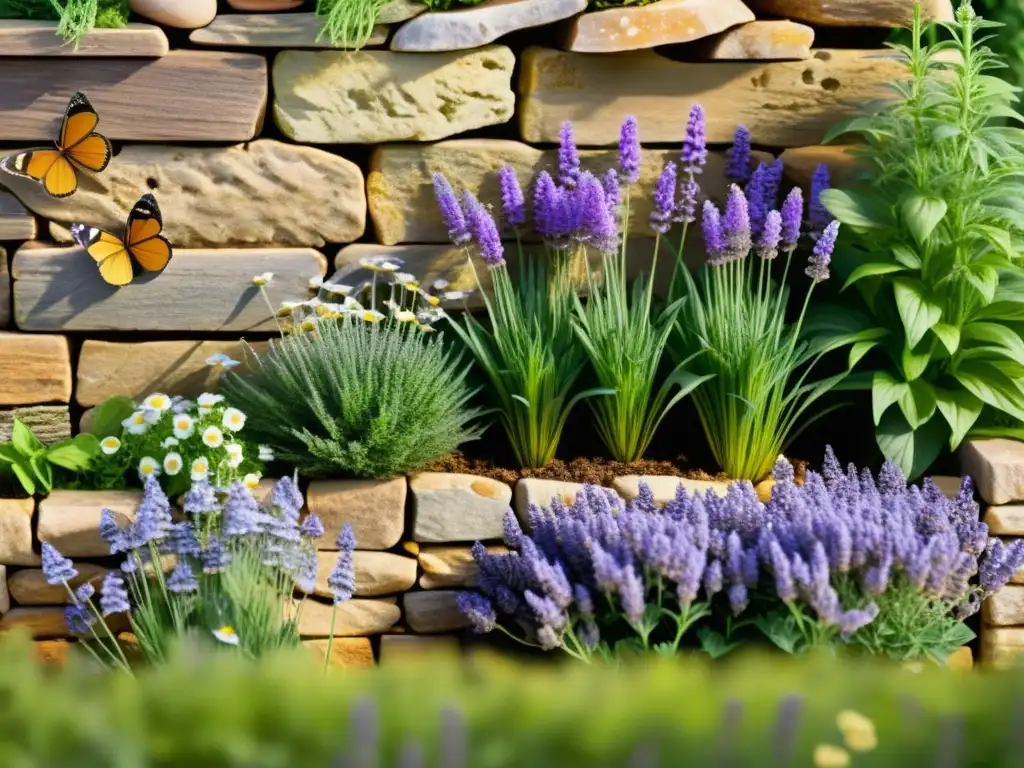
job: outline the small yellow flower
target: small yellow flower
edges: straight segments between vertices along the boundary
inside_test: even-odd
[[[422,295],[425,301],[431,306],[437,306],[441,303],[441,299],[435,295],[423,293]]]
[[[163,462],[163,468],[167,475],[174,476],[180,472],[183,466],[183,461],[181,455],[175,452],[165,455]]]
[[[214,406],[223,401],[224,397],[221,395],[210,393],[202,393],[197,399],[197,404],[201,413],[208,413],[212,410]]]
[[[121,441],[116,437],[110,436],[103,439],[100,443],[101,450],[106,455],[113,455],[121,448]]]
[[[224,446],[228,457],[228,466],[232,468],[237,468],[242,463],[243,457],[243,446],[237,443],[231,443]]]
[[[212,633],[216,639],[225,644],[236,646],[239,644],[239,639],[237,633],[233,627],[229,625],[225,625],[212,631]]]
[[[380,312],[375,310],[364,310],[360,316],[362,320],[372,323],[377,323],[384,319],[385,316]]]
[[[259,287],[263,287],[269,284],[272,280],[275,274],[271,272],[265,272],[253,277],[252,280],[253,285]]]
[[[406,310],[395,312],[395,318],[400,322],[405,323],[416,322],[417,318],[414,312]]]
[[[315,330],[317,326],[316,319],[314,318],[310,318],[302,321],[300,327],[301,331],[310,332]]]
[[[843,735],[846,746],[854,752],[866,752],[877,748],[877,736],[874,723],[868,718],[861,714],[852,710],[844,710],[838,714],[836,720],[837,726]]]
[[[841,747],[829,744],[819,744],[815,749],[813,755],[813,761],[815,768],[845,768],[850,765],[850,756],[848,752]]]
[[[165,411],[171,407],[171,400],[167,395],[160,393],[155,393],[148,396],[143,402],[143,407],[154,411],[161,412]]]
[[[122,421],[122,425],[130,434],[137,435],[144,434],[148,428],[147,411],[143,410],[137,410],[130,416]]]
[[[174,437],[180,440],[188,439],[194,432],[194,421],[188,414],[177,414],[172,421],[173,427]]]
[[[200,457],[192,462],[191,469],[191,478],[193,482],[197,482],[207,479],[209,472],[209,461],[204,457]]]
[[[282,304],[275,314],[279,318],[289,317],[292,316],[294,309],[298,304],[295,302],[287,302]]]
[[[237,432],[244,428],[246,421],[246,414],[237,408],[230,407],[225,410],[222,417],[222,426],[227,429],[233,432]]]
[[[210,448],[219,448],[224,442],[224,436],[222,430],[215,426],[210,426],[205,429],[202,436],[203,443]]]
[[[436,332],[436,329],[431,326],[420,323],[417,326],[420,331],[424,333],[431,333]]]
[[[257,473],[249,473],[244,476],[242,483],[245,487],[251,491],[255,490],[259,484],[261,478]]]
[[[160,464],[152,457],[146,456],[141,459],[138,466],[139,477],[144,480],[150,475],[157,476],[160,474]]]

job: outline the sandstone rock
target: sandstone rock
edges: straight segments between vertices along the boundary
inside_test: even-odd
[[[983,625],[980,630],[980,661],[987,667],[998,669],[1006,669],[1019,665],[1022,660],[1021,655],[1024,651],[1024,627],[1003,628],[991,627]]]
[[[529,522],[529,507],[533,505],[544,508],[550,507],[552,499],[556,498],[565,506],[571,506],[575,501],[576,495],[584,488],[583,484],[553,480],[530,478],[524,478],[517,482],[514,489],[514,506],[516,514],[521,526],[526,530]]]
[[[0,19],[0,57],[13,56],[34,56],[38,57],[61,56],[112,56],[159,57],[167,54],[169,46],[166,36],[160,28],[152,25],[132,23],[120,29],[95,28],[80,38],[77,47],[67,44],[57,32],[58,22],[14,19]]]
[[[34,216],[25,209],[18,199],[8,192],[0,190],[0,241],[17,240],[21,241],[34,239],[36,235],[36,224]],[[10,174],[4,176],[6,182]]]
[[[367,636],[386,632],[401,618],[401,612],[395,598],[367,599],[355,599],[337,604],[337,614],[334,626],[335,637]],[[308,598],[303,605],[299,626],[300,635],[304,638],[329,637],[331,628],[332,604],[321,602],[313,598]]]
[[[417,561],[413,558],[390,553],[375,551],[356,551],[354,555],[357,597],[372,597],[405,592],[415,585],[417,573]],[[318,569],[315,587],[315,595],[331,598],[334,593],[328,585],[328,579],[337,562],[338,552],[324,551],[318,553]]]
[[[394,24],[406,21],[423,13],[427,10],[426,5],[420,0],[391,0],[381,8],[377,19],[380,24]]]
[[[34,658],[39,663],[46,666],[61,667],[66,661],[77,644],[69,640],[59,639],[38,641],[33,643]]]
[[[112,140],[173,141],[248,141],[260,131],[268,92],[266,59],[258,55],[212,51],[173,50],[158,59],[57,57],[8,59],[0,70],[0,110],[5,114],[0,124],[0,141],[53,142],[71,94],[79,90],[86,93],[100,116],[99,131]],[[89,179],[105,178],[110,170],[103,174],[82,174]],[[129,193],[138,197],[140,188],[133,186]]]
[[[102,509],[108,508],[114,511],[120,524],[124,526],[134,519],[136,508],[141,498],[141,492],[131,491],[80,491],[56,490],[39,502],[38,537],[40,542],[48,542],[58,549],[64,556],[72,558],[110,556],[110,547],[99,534],[98,526]]]
[[[11,314],[11,301],[10,290],[11,284],[6,253],[4,249],[0,247],[0,327],[4,327],[9,323]],[[0,219],[0,228],[2,228],[2,219]]]
[[[1024,536],[1024,504],[1017,503],[999,506],[989,506],[984,513],[983,522],[988,526],[990,535],[1009,536]]]
[[[836,145],[788,148],[780,154],[787,178],[795,184],[805,189],[809,189],[813,174],[821,163],[828,166],[833,185],[839,186],[852,175],[856,169],[856,160],[849,152],[852,146]]]
[[[274,273],[274,280],[268,290],[273,302],[308,299],[308,279],[325,273],[326,259],[313,249],[219,249],[177,250],[164,273],[146,275],[120,289],[107,285],[98,274],[95,262],[80,248],[23,247],[14,255],[13,268],[16,324],[23,330],[50,330],[99,331],[116,330],[253,332],[277,330],[276,321],[251,279],[262,272]],[[75,285],[75,290],[55,293],[55,279],[62,285]]]
[[[228,0],[228,5],[234,9],[244,11],[269,12],[289,10],[300,7],[304,0]]]
[[[612,482],[612,489],[628,502],[634,500],[638,495],[640,482],[646,483],[651,489],[658,504],[663,504],[674,499],[681,484],[689,496],[698,493],[703,496],[709,489],[719,496],[725,496],[728,489],[729,483],[721,481],[707,481],[676,477],[664,476],[647,476],[629,475],[615,478]]]
[[[16,571],[8,577],[7,584],[10,595],[18,605],[58,605],[68,603],[70,597],[64,585],[52,585],[48,584],[42,570],[29,568]],[[90,562],[74,562],[79,575],[69,583],[74,588],[86,582],[91,583],[98,593],[102,580],[110,570]],[[104,554],[110,554],[108,549]]]
[[[437,54],[410,54],[379,51],[341,52],[282,51],[275,59],[272,69],[275,121],[285,135],[298,142],[372,144],[390,141],[432,141],[473,129],[507,122],[513,114],[515,98],[510,86],[515,57],[505,46],[488,46],[474,51]]]
[[[335,637],[332,643],[330,639],[315,639],[302,641],[302,645],[308,648],[320,662],[324,661],[329,645],[331,654],[331,666],[343,668],[365,668],[372,667],[374,663],[373,651],[369,638],[357,637]]]
[[[327,36],[320,37],[323,26],[323,18],[312,13],[271,14],[226,14],[218,16],[209,26],[193,31],[189,38],[191,42],[200,45],[229,47],[296,48],[336,48]],[[388,26],[376,25],[367,46],[379,46],[387,42]]]
[[[963,646],[952,653],[947,659],[947,666],[950,670],[958,672],[967,672],[971,671],[974,665],[973,654],[970,647]]]
[[[466,474],[424,472],[410,476],[409,485],[413,509],[413,537],[416,541],[438,543],[498,539],[503,535],[503,516],[510,506],[512,490],[506,484],[487,478]]]
[[[194,29],[205,26],[215,19],[217,11],[217,0],[130,0],[129,4],[131,11],[158,23],[168,26],[185,29]]]
[[[773,477],[770,476],[755,484],[754,488],[760,502],[766,504],[770,501],[775,482]]]
[[[768,15],[807,21],[818,25],[837,26],[907,27],[911,24],[914,3],[903,0],[813,0],[749,0],[748,5],[759,15]],[[922,0],[922,19],[926,22],[952,20],[953,12],[950,0]]]
[[[42,442],[48,444],[59,442],[71,436],[71,427],[68,406],[36,406],[16,408],[0,412],[0,442],[10,442],[12,434],[13,422],[16,417],[30,428],[38,439]]]
[[[478,568],[472,556],[471,548],[463,546],[429,546],[422,549],[418,557],[422,573],[419,580],[419,585],[422,589],[431,590],[443,588],[472,587],[477,586]],[[507,554],[508,548],[502,545],[491,545],[486,547],[488,554]]]
[[[425,636],[388,634],[380,638],[380,664],[401,664],[431,662],[437,660],[448,660],[459,655],[460,645],[457,637],[452,635],[439,635]]]
[[[155,391],[192,398],[204,392],[215,391],[221,378],[219,369],[209,366],[206,361],[214,354],[225,354],[246,366],[246,344],[240,341],[168,341],[125,343],[108,342],[89,339],[83,343],[79,357],[76,374],[75,399],[82,406],[94,406],[115,395],[124,395],[138,400]],[[269,346],[266,342],[253,342],[252,347],[259,354]]]
[[[973,479],[977,492],[988,504],[999,505],[1017,501],[1024,501],[1024,442],[1006,439],[985,439],[964,442],[960,450],[962,472]]]
[[[68,402],[71,394],[71,370],[70,351],[66,337],[59,335],[32,335],[0,332],[0,404],[5,405],[31,404],[53,402]]]
[[[321,549],[335,550],[337,537],[345,523],[351,523],[358,548],[362,550],[387,550],[398,543],[404,530],[407,485],[405,476],[382,480],[356,479],[312,482],[307,492],[307,503],[310,511],[319,516],[325,528],[325,533],[321,540]]]
[[[40,565],[40,557],[32,550],[32,518],[35,506],[34,499],[0,499],[0,564],[33,566]]]
[[[743,23],[754,21],[754,15],[741,0],[660,0],[649,5],[628,7],[614,7],[581,15],[568,24],[563,45],[566,50],[584,53],[607,53],[652,48],[656,46],[684,43],[707,37]]]
[[[1024,625],[1024,586],[1008,585],[1001,590],[986,599],[982,606],[982,618],[985,623],[994,626],[1007,626]]]
[[[0,616],[10,610],[11,606],[6,565],[0,565]]]
[[[811,57],[811,47],[814,41],[814,30],[809,26],[786,20],[757,20],[735,27],[713,38],[700,46],[701,57],[706,60],[803,60]]]
[[[929,478],[947,498],[955,499],[959,494],[962,483],[962,477],[954,476],[935,475]]]
[[[587,0],[486,0],[479,4],[447,12],[422,14],[399,28],[390,45],[392,51],[421,52],[453,51],[477,48],[493,42],[504,35],[518,30],[550,24],[583,12],[587,6]]]
[[[400,243],[449,243],[448,233],[438,212],[432,185],[432,174],[444,173],[458,189],[470,189],[483,201],[500,206],[501,199],[497,173],[506,164],[516,169],[524,189],[543,170],[558,171],[557,150],[541,151],[521,142],[493,139],[457,139],[430,145],[410,144],[387,145],[376,148],[371,157],[367,185],[370,213],[379,242],[389,245]],[[654,186],[667,160],[678,160],[678,149],[652,150],[643,150],[640,181],[631,198],[631,228],[634,233],[650,235],[649,218]],[[727,187],[724,180],[725,156],[720,152],[711,152],[700,180],[704,193],[716,199],[724,197]],[[617,165],[617,149],[581,151],[583,169],[601,173]],[[754,163],[770,159],[767,153],[754,152]],[[530,240],[539,239],[530,231],[524,236]],[[641,121],[640,130],[644,136],[644,125]]]
[[[64,638],[75,637],[68,628],[65,619],[63,607],[49,606],[45,607],[14,607],[0,619],[0,633],[18,630],[25,631],[35,639]],[[115,632],[128,629],[128,620],[126,614],[118,614],[107,617],[108,626]]]
[[[456,604],[456,591],[436,591],[408,592],[403,597],[404,616],[406,622],[414,632],[426,634],[450,632],[471,627],[469,620],[459,610]]]
[[[521,135],[528,143],[557,143],[561,124],[566,118],[573,121],[576,141],[582,146],[609,146],[617,144],[623,115],[632,114],[638,119],[641,138],[647,142],[677,145],[683,138],[691,104],[702,103],[707,115],[707,140],[711,143],[730,143],[737,123],[750,128],[753,144],[777,147],[801,146],[818,143],[833,125],[843,119],[861,115],[868,101],[895,97],[882,86],[907,75],[901,61],[870,56],[871,52],[852,50],[818,50],[805,62],[727,62],[689,63],[672,61],[648,50],[613,56],[595,56],[530,47],[523,54],[517,106]]]
[[[79,192],[63,201],[49,196],[37,183],[14,177],[4,180],[26,205],[42,217],[67,224],[81,222],[113,232],[122,231],[127,215],[143,190],[152,189],[159,201],[167,237],[177,249],[232,246],[321,246],[328,242],[346,242],[360,238],[365,229],[366,202],[362,172],[354,163],[322,150],[264,139],[229,147],[191,147],[152,145],[126,145],[103,173],[84,178]]]

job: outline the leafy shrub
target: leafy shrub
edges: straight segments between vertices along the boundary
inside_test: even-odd
[[[0,483],[9,488],[17,483],[26,494],[48,493],[54,488],[54,467],[76,473],[86,472],[90,467],[100,452],[99,442],[94,436],[85,434],[48,446],[44,445],[23,422],[16,418],[13,422],[11,443],[0,444]]]
[[[878,445],[912,478],[923,474],[946,444],[953,450],[969,435],[999,434],[1004,430],[991,427],[1000,414],[1024,421],[1024,343],[1020,322],[1024,316],[1024,275],[1018,261],[1024,238],[1021,173],[1024,168],[1024,129],[996,124],[1006,118],[1021,119],[1012,106],[1016,98],[1010,85],[986,73],[999,66],[980,33],[994,25],[980,19],[965,2],[948,28],[955,41],[934,47],[923,45],[920,14],[915,15],[912,46],[892,46],[906,63],[909,79],[893,85],[900,99],[869,117],[857,118],[834,128],[828,139],[855,134],[866,143],[855,153],[867,173],[855,186],[825,191],[820,199],[848,231],[836,256],[836,266],[852,296],[845,305],[825,307],[811,325],[820,344],[851,344],[850,363],[861,360],[863,370],[853,382],[871,390]],[[963,60],[948,64],[937,55],[949,50]]]
[[[106,575],[97,601],[91,582],[74,589],[69,585],[78,572],[49,542],[42,545],[42,568],[48,584],[64,586],[72,600],[65,612],[69,630],[86,637],[85,647],[102,663],[128,672],[129,664],[105,617],[127,613],[143,656],[149,662],[165,661],[174,642],[193,632],[237,648],[249,659],[299,644],[298,619],[303,601],[291,601],[295,587],[307,594],[314,592],[318,563],[316,542],[325,532],[317,516],[310,513],[300,525],[303,496],[288,477],[277,482],[262,509],[249,490],[236,480],[227,491],[216,491],[206,480],[197,481],[184,497],[183,508],[188,521],[173,523],[168,500],[153,475],[148,475],[135,519],[124,529],[110,510],[102,510],[98,529],[113,555],[124,555],[120,568]],[[346,526],[336,542],[340,550],[337,565],[328,582],[334,593],[334,604],[351,598],[354,587],[352,554],[355,544],[350,526]],[[173,570],[165,576],[161,560],[168,555],[175,557]]]
[[[795,485],[792,466],[780,459],[770,503],[760,504],[750,482],[734,483],[726,496],[689,494],[681,487],[674,499],[658,510],[648,487],[627,507],[612,491],[588,485],[569,509],[553,499],[550,509],[530,509],[530,535],[523,535],[511,511],[506,518],[506,542],[512,553],[492,556],[479,542],[472,552],[480,570],[480,594],[466,591],[458,596],[460,607],[482,633],[498,628],[524,642],[548,650],[559,648],[582,661],[629,652],[677,653],[694,626],[701,649],[713,656],[723,655],[756,631],[790,654],[823,647],[886,655],[902,660],[930,657],[940,661],[974,636],[961,621],[978,610],[984,597],[1005,585],[1024,561],[1024,540],[1007,545],[988,537],[988,527],[980,522],[969,479],[955,500],[948,499],[931,481],[908,489],[899,468],[887,461],[877,480],[851,466],[845,474],[829,449],[823,475],[809,472],[804,486]]]
[[[411,324],[392,322],[370,323],[348,318],[336,321],[321,321],[313,332],[273,341],[269,351],[261,355],[254,353],[250,372],[229,374],[222,388],[227,397],[243,406],[248,414],[247,431],[271,447],[278,458],[313,476],[387,477],[409,472],[479,436],[479,431],[470,424],[480,413],[467,405],[473,393],[466,383],[468,369],[460,366],[461,356],[445,348],[440,337],[427,338]]]
[[[323,19],[323,27],[317,39],[326,36],[334,46],[346,49],[360,49],[367,43],[372,35],[381,10],[389,0],[316,0],[316,14]]]

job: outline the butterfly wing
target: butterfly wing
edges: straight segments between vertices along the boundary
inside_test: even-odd
[[[36,149],[4,158],[0,163],[0,168],[15,175],[25,177],[42,183],[49,195],[59,198],[69,196],[77,190],[78,182],[74,168],[61,151],[49,149]]]
[[[170,243],[162,234],[162,216],[155,197],[147,193],[138,201],[129,214],[125,238],[126,246],[131,256],[140,267],[147,271],[162,271],[168,264],[172,256],[172,249]]]
[[[59,150],[72,160],[87,169],[96,172],[102,171],[108,166],[111,156],[111,147],[107,138],[94,131],[99,121],[98,115],[84,94],[77,92],[70,99],[62,124],[58,144]]]
[[[123,286],[129,284],[135,276],[131,256],[124,242],[119,238],[107,232],[75,223],[71,228],[72,235],[97,263],[101,277],[110,285]]]

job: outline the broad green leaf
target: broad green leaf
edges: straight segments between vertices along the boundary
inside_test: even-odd
[[[873,384],[875,372],[869,371],[859,371],[848,375],[834,387],[834,391],[864,391],[873,389]]]
[[[853,369],[868,352],[881,342],[874,340],[870,341],[863,341],[857,342],[851,346],[848,358],[848,368]]]
[[[701,649],[713,659],[720,658],[741,645],[741,643],[736,642],[728,643],[722,635],[716,631],[706,626],[703,626],[698,629],[697,634]]]
[[[1024,361],[1024,342],[1018,333],[1002,324],[977,321],[967,323],[962,329],[962,338],[964,342],[981,342],[987,345],[994,345],[1005,350],[1008,357],[1015,360]]]
[[[29,428],[20,419],[16,418],[13,420],[12,437],[11,442],[18,451],[25,457],[30,457],[45,448],[44,444],[38,440]]]
[[[916,380],[924,373],[927,368],[931,358],[931,344],[925,345],[921,345],[924,349],[912,350],[908,345],[904,344],[901,357],[901,364],[906,380],[909,382]]]
[[[929,197],[915,193],[902,200],[900,207],[905,225],[919,245],[925,242],[945,215],[948,209],[946,202],[942,199]]]
[[[893,253],[896,261],[910,269],[918,269],[922,268],[922,262],[919,256],[913,249],[906,245],[900,244],[893,246]]]
[[[994,248],[1004,255],[1010,258],[1016,258],[1017,254],[1014,248],[1010,234],[1006,231],[992,226],[978,224],[971,228],[976,232]]]
[[[1024,398],[1012,379],[998,368],[990,363],[977,360],[968,360],[959,364],[954,373],[957,380],[972,394],[990,406],[1019,419],[1024,420]]]
[[[936,410],[936,399],[930,384],[923,380],[917,379],[910,383],[899,399],[899,406],[907,422],[912,429],[916,429],[929,420]]]
[[[924,474],[938,456],[946,440],[947,427],[943,419],[934,417],[916,430],[909,426],[900,410],[890,410],[876,430],[876,441],[883,454],[899,466],[908,480],[914,480]]]
[[[903,271],[907,268],[900,264],[889,262],[871,262],[862,264],[855,268],[846,281],[841,290],[844,290],[864,277],[874,276],[894,273]]]
[[[876,427],[880,422],[882,417],[889,407],[896,403],[909,389],[908,382],[899,381],[886,371],[875,371],[872,383],[872,403],[874,420]]]
[[[934,387],[934,393],[938,409],[945,419],[951,430],[949,445],[951,450],[955,450],[966,436],[975,423],[981,412],[984,404],[981,400],[970,393],[962,390],[945,390]]]
[[[56,465],[69,470],[78,471],[87,468],[92,460],[99,452],[99,440],[95,435],[83,433],[70,440],[64,441],[47,449],[46,454],[47,460]]]
[[[12,464],[11,468],[16,477],[17,477],[26,493],[30,495],[35,495],[37,486],[28,469],[28,464]]]
[[[961,331],[955,326],[943,323],[938,323],[931,327],[932,332],[940,340],[950,354],[953,355],[959,347],[961,339]]]
[[[886,210],[878,201],[859,193],[848,190],[828,189],[821,193],[820,200],[833,217],[837,219],[843,224],[855,227],[868,228],[878,228],[886,226],[891,223],[891,217]]]
[[[116,396],[108,399],[96,407],[89,432],[100,439],[113,436],[120,437],[123,431],[122,422],[136,410],[134,402],[126,396]]]
[[[53,472],[52,465],[48,462],[43,454],[36,454],[28,461],[31,467],[35,476],[42,487],[43,492],[48,493],[52,490],[53,484]]]
[[[1000,280],[999,272],[993,267],[983,264],[970,264],[963,273],[968,282],[982,297],[987,305],[995,300],[996,293]]]
[[[12,444],[8,443],[6,444],[0,444],[0,464],[11,464],[23,462],[25,458]]]
[[[897,278],[894,282],[894,293],[898,309],[905,328],[908,343],[911,347],[915,347],[925,334],[941,319],[942,309],[940,305],[924,293],[923,286],[920,281],[903,278]]]

